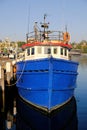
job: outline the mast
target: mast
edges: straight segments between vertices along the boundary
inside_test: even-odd
[[[28,23],[26,36],[26,41],[28,44],[28,39],[29,35],[28,37],[29,33],[30,20],[30,5],[29,3],[28,14]]]
[[[28,44],[28,34],[30,33],[27,33],[26,36],[26,41]]]
[[[35,36],[35,40],[39,39],[38,38],[38,31],[37,26],[37,22],[35,22],[34,28]]]
[[[43,34],[42,35],[45,41],[45,39],[46,39],[48,34],[47,33],[46,29],[50,28],[49,27],[48,24],[50,23],[46,23],[46,19],[47,15],[45,13],[44,16],[44,23],[41,23],[41,27],[44,28]]]

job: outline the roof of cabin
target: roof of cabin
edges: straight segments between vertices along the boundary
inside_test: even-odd
[[[28,47],[41,46],[58,46],[65,47],[71,49],[72,48],[71,44],[61,42],[57,43],[59,42],[54,43],[56,42],[34,42],[30,43],[27,43],[23,45],[22,46],[23,50],[24,49]]]

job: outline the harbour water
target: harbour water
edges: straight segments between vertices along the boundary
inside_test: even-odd
[[[75,91],[75,95],[77,104],[77,109],[78,123],[78,130],[87,130],[87,55],[82,56],[78,57],[77,57],[74,59],[79,61],[79,69],[78,70],[79,74],[77,80],[77,87]]]
[[[72,59],[79,62],[79,64],[77,82],[74,97],[65,105],[59,109],[55,112],[50,115],[50,116],[42,112],[39,112],[26,104],[26,103],[21,100],[17,94],[17,92],[15,86],[13,86],[10,88],[6,88],[6,90],[4,94],[5,98],[4,110],[0,112],[0,130],[39,130],[87,130],[87,123],[86,125],[87,119],[87,86],[86,88],[87,82],[87,55],[83,55],[79,56],[73,56]],[[0,92],[0,110],[2,107],[2,92]],[[17,108],[17,112],[16,114],[16,110]],[[11,125],[11,129],[10,127]]]

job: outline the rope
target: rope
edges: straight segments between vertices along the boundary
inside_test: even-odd
[[[9,84],[5,86],[12,86],[16,85],[16,84],[21,78],[23,74],[25,68],[26,62],[25,62],[21,73],[18,79],[14,84]]]

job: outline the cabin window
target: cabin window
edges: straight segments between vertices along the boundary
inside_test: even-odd
[[[30,55],[30,48],[28,48],[27,51],[27,55]]]
[[[41,54],[41,47],[38,47],[37,50],[38,54]]]
[[[54,48],[53,53],[56,54],[57,54],[57,48]]]
[[[45,54],[51,54],[51,48],[45,48],[44,52],[45,50]]]
[[[63,55],[63,48],[61,48],[61,55]]]
[[[31,48],[31,55],[34,55],[35,53],[35,49],[33,48]]]
[[[67,55],[67,49],[65,49],[64,54],[66,57]]]
[[[48,48],[47,51],[48,54],[51,54],[51,48]]]

